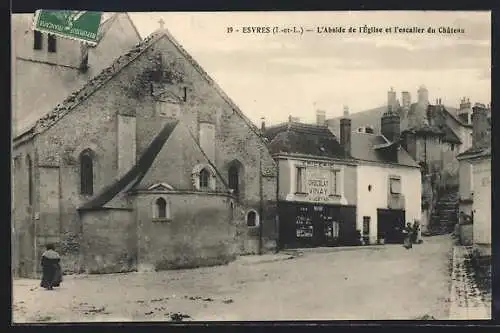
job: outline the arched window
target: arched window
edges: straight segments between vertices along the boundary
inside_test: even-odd
[[[228,172],[229,188],[233,190],[236,195],[239,193],[239,173],[238,166],[234,164],[229,168]]]
[[[33,201],[33,178],[32,171],[33,173],[32,161],[29,155],[26,157],[26,161],[28,176],[28,197],[29,205],[32,205]]]
[[[199,178],[200,189],[207,189],[209,188],[210,178],[210,172],[205,168],[200,171]]]
[[[247,226],[250,227],[254,227],[258,226],[259,220],[258,222],[258,217],[256,212],[252,210],[247,213]]]
[[[155,206],[156,204],[156,218],[167,218],[167,203],[165,199],[163,198],[158,198],[156,201]]]
[[[87,150],[83,152],[80,156],[80,179],[81,177],[80,193],[86,195],[93,195],[94,185],[93,157],[91,152]]]
[[[193,168],[192,172],[192,176],[193,186],[196,190],[201,191],[212,191],[216,190],[216,173],[214,169],[208,164],[198,164]]]

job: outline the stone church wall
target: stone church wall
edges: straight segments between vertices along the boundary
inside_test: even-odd
[[[138,254],[139,270],[162,270],[176,268],[185,268],[223,264],[229,262],[238,254],[236,234],[236,228],[231,219],[230,200],[229,196],[213,194],[192,193],[138,194],[136,198],[136,204],[138,228]],[[166,219],[155,219],[153,215],[155,201],[162,196],[169,204],[170,211]]]
[[[82,229],[81,256],[82,259],[81,268],[88,273],[115,273],[132,271],[136,269],[137,263],[137,241],[136,224],[133,211],[126,209],[102,209],[98,210],[81,212]]]

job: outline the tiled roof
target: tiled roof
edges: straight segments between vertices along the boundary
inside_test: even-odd
[[[386,154],[374,147],[381,146],[388,142],[383,136],[375,134],[352,132],[351,137],[351,153],[352,157],[358,160],[363,161],[397,164],[413,167],[420,167],[417,163],[404,149],[400,148],[397,153],[397,162],[389,160]]]
[[[269,142],[268,147],[272,154],[280,153],[299,154],[335,158],[346,158],[345,153],[343,148],[337,140],[334,134],[325,126],[320,126],[294,122],[274,126],[269,128],[264,131],[264,135]]]
[[[122,177],[115,181],[105,188],[91,200],[80,207],[79,210],[88,210],[102,207],[111,200],[118,194],[128,188],[132,188],[140,182],[147,172],[153,163],[156,157],[174,130],[179,121],[167,123],[160,132],[154,139],[138,160],[134,166],[126,173]]]

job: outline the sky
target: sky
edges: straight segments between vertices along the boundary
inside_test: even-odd
[[[458,107],[461,97],[468,97],[472,102],[491,103],[491,12],[407,12],[372,12],[227,12],[181,13],[177,12],[129,13],[141,35],[145,37],[160,27],[160,18],[171,33],[253,122],[259,124],[262,117],[271,124],[287,121],[289,114],[305,122],[314,122],[316,109],[325,110],[328,118],[340,116],[345,105],[353,113],[385,105],[387,101],[387,92],[392,86],[400,100],[402,91],[409,91],[414,102],[419,86],[424,85],[428,88],[431,103],[439,97],[446,106]],[[349,27],[365,26],[381,28],[407,27],[434,28],[437,33],[372,33],[348,32]],[[303,34],[262,34],[241,32],[243,27],[267,27],[294,27],[314,30]],[[327,26],[346,28],[346,33],[317,33],[316,29]],[[438,32],[439,27],[457,28],[464,32],[448,34]],[[227,33],[228,26],[240,32]]]

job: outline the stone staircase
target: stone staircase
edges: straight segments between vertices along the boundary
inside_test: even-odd
[[[430,230],[429,230],[431,234],[442,234],[449,233],[453,232],[455,224],[458,222],[458,212],[459,208],[458,199],[458,190],[456,189],[440,190],[439,197],[433,210],[433,213],[431,217]]]

